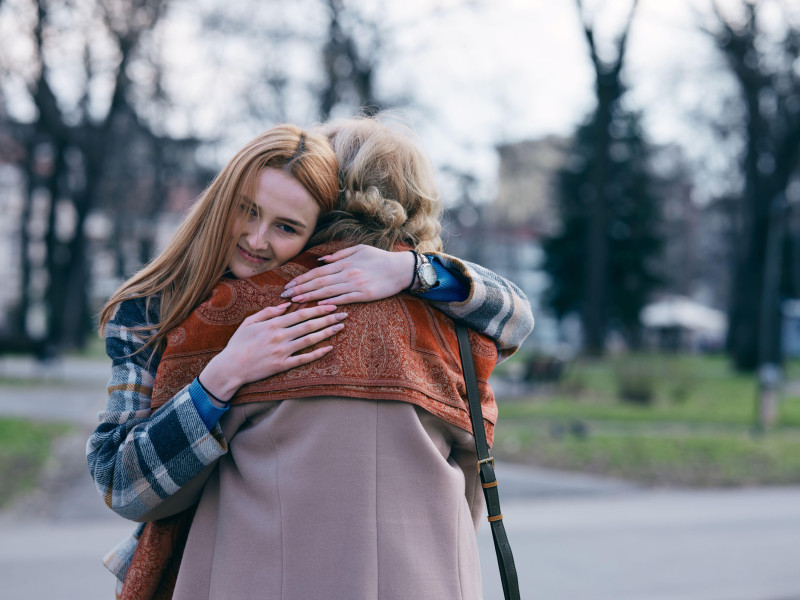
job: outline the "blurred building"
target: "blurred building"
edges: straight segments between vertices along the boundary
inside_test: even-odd
[[[656,264],[656,271],[662,275],[664,281],[658,295],[680,295],[713,308],[723,310],[727,308],[731,285],[730,270],[733,264],[731,227],[733,222],[731,199],[717,199],[702,203],[697,201],[692,179],[680,149],[675,146],[660,146],[655,149],[651,164],[662,203],[661,210],[662,215],[661,233],[664,243],[661,255]]]
[[[556,175],[565,163],[570,142],[568,138],[549,136],[539,140],[531,140],[498,146],[499,163],[497,196],[490,203],[480,204],[466,199],[445,214],[445,250],[486,267],[517,283],[529,298],[536,320],[535,330],[527,344],[534,346],[551,346],[557,342],[555,326],[542,302],[542,296],[547,284],[547,277],[541,269],[543,254],[541,247],[541,239],[554,231],[558,223],[558,214],[556,204]]]
[[[497,197],[487,218],[501,229],[513,230],[524,229],[528,235],[535,237],[550,235],[557,229],[559,220],[556,197],[557,187],[556,174],[565,165],[571,142],[569,138],[550,136],[540,140],[532,140],[498,146],[499,164]]]

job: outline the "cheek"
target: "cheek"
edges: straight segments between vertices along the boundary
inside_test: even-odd
[[[289,243],[285,246],[287,253],[291,253],[292,258],[293,257],[301,253],[305,247],[308,240],[308,238],[296,238]]]
[[[232,238],[234,244],[238,243],[238,242],[243,236],[247,235],[248,224],[247,220],[243,219],[239,219],[233,223],[231,230]]]
[[[282,263],[284,263],[294,258],[302,252],[309,238],[302,237],[304,238],[293,237],[295,238],[283,240],[279,242],[275,242],[273,246],[274,252],[279,256]]]

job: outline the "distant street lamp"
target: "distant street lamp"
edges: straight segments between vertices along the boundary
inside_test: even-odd
[[[777,338],[780,327],[779,317],[780,313],[777,309],[782,265],[782,249],[785,227],[790,206],[784,193],[780,193],[771,200],[767,230],[766,248],[759,323],[758,350],[758,380],[756,426],[759,431],[765,431],[777,423],[779,394],[782,378],[782,351]]]
[[[758,390],[759,401],[758,402],[757,427],[759,431],[764,431],[772,426],[777,422],[779,393],[782,381],[782,371],[780,366],[774,363],[764,363],[759,367],[758,376],[759,383]]]

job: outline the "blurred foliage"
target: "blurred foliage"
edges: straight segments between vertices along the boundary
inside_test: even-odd
[[[588,303],[603,304],[602,340],[613,322],[624,332],[629,343],[636,345],[639,339],[639,314],[654,290],[662,281],[652,268],[662,246],[659,228],[660,216],[657,178],[649,172],[648,158],[649,152],[639,122],[639,115],[616,110],[610,126],[612,132],[611,145],[602,150],[610,155],[604,159],[597,156],[597,114],[578,130],[565,168],[560,171],[558,194],[562,225],[560,233],[544,242],[545,259],[544,269],[552,280],[546,298],[558,318],[581,310]],[[591,220],[600,203],[604,221],[603,254],[607,257],[604,265],[597,265],[592,258],[595,253],[590,238]],[[597,268],[605,269],[604,297],[589,288],[587,271]],[[596,160],[603,160],[605,167],[604,198],[600,199],[593,181]]]
[[[613,361],[613,367],[618,396],[622,401],[637,404],[649,405],[656,401],[658,393],[662,395],[662,401],[685,402],[700,380],[700,374],[689,361],[665,360],[660,355],[635,355],[626,359]]]
[[[615,375],[619,397],[624,402],[642,405],[650,405],[654,400],[659,377],[659,373],[653,364],[646,361],[631,360],[617,363],[615,367]]]

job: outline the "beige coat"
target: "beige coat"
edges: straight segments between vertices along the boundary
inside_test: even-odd
[[[476,468],[473,435],[405,402],[318,398],[233,406],[221,423],[231,449],[209,476],[190,532],[176,586],[175,599],[274,600],[393,600],[432,599],[475,600],[481,598],[480,570],[475,534],[484,503]]]

